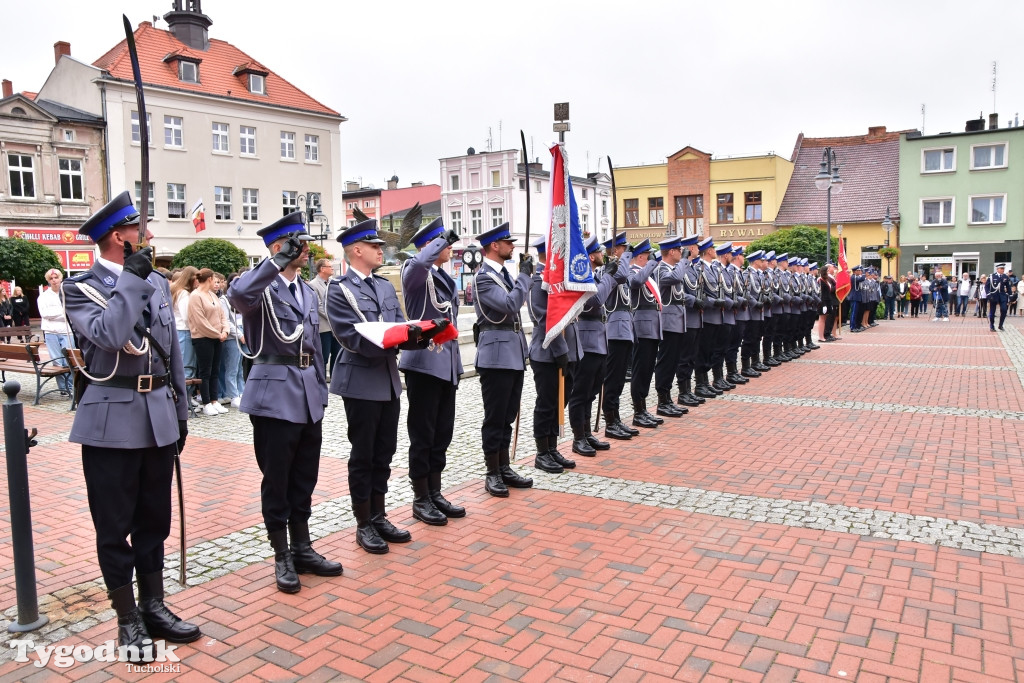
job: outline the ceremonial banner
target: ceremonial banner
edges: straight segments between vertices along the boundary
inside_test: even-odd
[[[843,302],[850,292],[851,288],[851,282],[843,239],[839,237],[839,246],[838,269],[835,277],[836,283],[836,294],[840,302]]]
[[[567,158],[564,146],[557,144],[550,149],[553,159],[551,176],[552,200],[547,243],[545,269],[542,275],[543,287],[548,293],[548,301],[546,321],[547,327],[542,347],[547,348],[550,344],[579,313],[587,298],[596,294],[597,289],[583,237],[578,215],[578,211],[569,176]]]
[[[205,218],[205,208],[202,199],[200,198],[193,208],[190,214],[190,218],[194,225],[197,233],[206,229]]]
[[[394,322],[360,322],[355,324],[355,328],[358,333],[381,349],[394,348],[409,340],[409,325],[415,325],[425,332],[435,329],[435,324],[430,320],[422,320],[420,321]],[[432,340],[436,346],[458,338],[458,331],[454,325],[449,324],[446,328],[432,338]]]

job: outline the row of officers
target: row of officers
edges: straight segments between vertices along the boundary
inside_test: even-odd
[[[276,587],[289,594],[301,590],[298,574],[341,576],[342,566],[314,551],[308,525],[319,468],[325,410],[330,392],[343,398],[349,443],[348,478],[358,546],[371,553],[388,553],[389,544],[411,541],[411,533],[390,523],[384,506],[398,434],[403,371],[408,402],[409,475],[414,493],[413,517],[440,526],[467,513],[442,495],[442,477],[455,423],[455,400],[463,366],[457,341],[458,287],[444,269],[459,236],[436,219],[413,236],[417,253],[402,265],[404,309],[413,321],[398,343],[377,340],[358,323],[400,323],[406,320],[393,285],[373,271],[383,263],[382,244],[374,219],[352,226],[338,237],[350,268],[330,281],[323,301],[300,277],[310,240],[298,211],[259,231],[270,257],[237,279],[227,296],[241,316],[253,363],[240,406],[252,422],[255,460],[262,473],[261,510],[274,555]],[[814,348],[810,334],[822,300],[811,263],[772,252],[743,255],[742,250],[695,238],[665,240],[655,261],[648,240],[630,248],[623,232],[603,246],[592,238],[586,245],[598,290],[561,337],[542,349],[548,299],[533,257],[521,257],[514,275],[506,268],[516,246],[506,222],[479,237],[485,261],[474,275],[476,362],[483,400],[482,443],[488,493],[503,497],[534,482],[512,469],[512,444],[528,357],[538,392],[534,412],[535,466],[552,473],[576,466],[557,449],[558,380],[563,378],[575,453],[585,457],[610,448],[590,427],[596,399],[608,439],[630,440],[674,417]],[[64,307],[87,365],[70,440],[80,444],[100,568],[118,618],[119,645],[141,647],[149,638],[188,643],[201,637],[199,628],[176,617],[163,602],[163,547],[170,530],[172,472],[187,438],[187,400],[167,281],[151,267],[151,233],[139,235],[139,216],[125,191],[96,213],[79,230],[96,242],[100,255],[92,269],[63,283]],[[328,383],[318,326],[322,310],[343,349]],[[631,365],[632,427],[620,420],[619,401]],[[521,325],[524,303],[537,331],[528,344]],[[654,415],[646,407],[652,376],[658,399]]]

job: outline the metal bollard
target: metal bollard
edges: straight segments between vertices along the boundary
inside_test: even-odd
[[[8,381],[2,386],[9,399],[3,404],[3,421],[10,506],[11,526],[17,600],[18,618],[8,626],[8,632],[17,633],[35,630],[49,622],[48,616],[39,615],[34,562],[34,550],[31,517],[27,463],[27,450],[37,443],[33,440],[37,433],[34,427],[30,435],[24,426],[23,404],[16,398],[21,389],[20,382]]]

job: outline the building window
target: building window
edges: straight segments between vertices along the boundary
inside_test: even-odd
[[[280,135],[281,159],[291,160],[295,160],[295,133],[282,131]]]
[[[501,183],[500,176],[500,170],[491,170],[491,187],[500,187]]]
[[[935,199],[925,199],[921,200],[921,219],[920,224],[923,226],[951,226],[953,223],[953,198],[937,198]]]
[[[365,200],[364,203],[364,208],[371,208],[375,206],[375,200]]]
[[[212,149],[214,152],[229,153],[229,136],[228,124],[214,122],[212,125]]]
[[[601,200],[601,214],[603,218],[607,218],[608,214],[608,200]]]
[[[724,193],[716,195],[717,209],[717,223],[732,223],[734,220],[734,202],[732,193]]]
[[[473,235],[478,235],[481,233],[482,225],[482,210],[478,209],[473,209],[471,212],[471,227]]]
[[[588,198],[588,189],[586,188],[581,188],[581,196],[583,200],[587,200]]]
[[[994,263],[1011,263],[1013,259],[1012,258],[1012,252],[1008,251],[1002,252],[994,252]]]
[[[185,60],[178,60],[179,74],[179,80],[183,82],[192,83],[199,83],[198,70],[198,65],[193,62]]]
[[[492,223],[491,227],[497,227],[503,223],[503,207],[491,208],[491,214]]]
[[[11,197],[24,198],[35,198],[33,158],[31,155],[13,154],[8,154],[8,158],[11,192]]]
[[[351,211],[358,207],[358,202],[348,202],[346,206],[347,209]]]
[[[975,145],[971,147],[971,170],[997,168],[1006,168],[1007,164],[1006,143],[1000,143],[989,145]]]
[[[298,210],[297,191],[282,191],[282,201],[283,215],[288,215],[288,214]]]
[[[321,194],[317,192],[306,192],[307,200],[307,212],[311,216],[322,212]]]
[[[248,85],[250,93],[262,95],[265,94],[265,77],[260,74],[251,74],[248,75]]]
[[[319,137],[315,135],[304,135],[305,145],[305,162],[319,162]]]
[[[522,190],[526,190],[526,182],[525,178],[521,178],[520,180],[519,178],[519,189]]]
[[[155,183],[150,181],[148,191],[148,200],[147,215],[149,219],[153,219],[155,216]],[[135,203],[137,207],[141,206],[142,200],[141,185],[141,181],[136,181],[134,185],[135,197]]]
[[[956,162],[956,148],[936,148],[922,150],[922,173],[933,173],[954,171]]]
[[[232,220],[232,208],[231,204],[232,198],[232,189],[228,187],[215,186],[215,220]]]
[[[451,175],[449,181],[450,179],[450,191],[458,191],[460,188],[460,179],[459,175]]]
[[[588,236],[589,230],[589,214],[581,214],[580,218],[581,222],[581,228],[584,234]]]
[[[139,143],[141,138],[139,116],[138,111],[131,111],[131,140],[135,143]],[[149,143],[152,144],[152,133],[151,114],[147,113],[147,138]]]
[[[649,210],[649,226],[664,225],[664,199],[661,197],[648,198]]]
[[[167,183],[168,214],[168,218],[186,218],[185,190],[185,184]]]
[[[240,154],[247,156],[255,156],[256,152],[256,127],[240,126]]]
[[[62,159],[59,159],[59,168],[61,199],[66,200],[80,201],[84,199],[82,161],[78,159]]]
[[[63,142],[74,142],[75,138],[75,131],[71,129],[63,129]]]
[[[970,224],[992,224],[1005,222],[1004,208],[1005,202],[1005,195],[996,195],[983,197],[973,196],[969,198],[970,206]]]
[[[701,231],[703,227],[703,195],[685,195],[674,197],[676,221],[676,234],[690,236]]]
[[[183,148],[183,124],[182,117],[164,116],[165,142],[165,147],[176,148]]]
[[[243,213],[241,218],[245,221],[259,221],[258,193],[258,189],[252,188],[242,188],[242,207]]]
[[[624,199],[625,219],[625,223],[626,227],[634,227],[639,226],[639,199]]]
[[[534,191],[536,193],[540,193],[542,189],[542,184],[540,180],[536,180],[535,182]]]
[[[762,194],[759,190],[758,192],[744,192],[745,216],[745,222],[757,222],[762,221]]]
[[[461,211],[452,211],[450,215],[450,222],[451,228],[458,234],[464,234],[462,230],[462,222]]]

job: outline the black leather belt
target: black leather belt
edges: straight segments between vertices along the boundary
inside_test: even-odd
[[[636,310],[659,310],[659,308],[656,304],[653,304],[649,305],[639,305]]]
[[[104,380],[90,380],[88,383],[95,386],[133,389],[139,393],[147,393],[153,390],[166,386],[170,383],[170,374],[162,375],[115,376]]]
[[[262,364],[294,366],[301,368],[309,367],[312,363],[313,355],[308,353],[304,353],[297,355],[278,355],[270,354],[258,356],[252,360],[254,365]]]
[[[521,323],[518,321],[510,324],[479,323],[478,327],[478,331],[510,331],[519,332],[521,329]]]
[[[605,315],[596,316],[588,315],[581,315],[579,319],[586,321],[599,321],[603,323],[607,323],[607,316]]]

